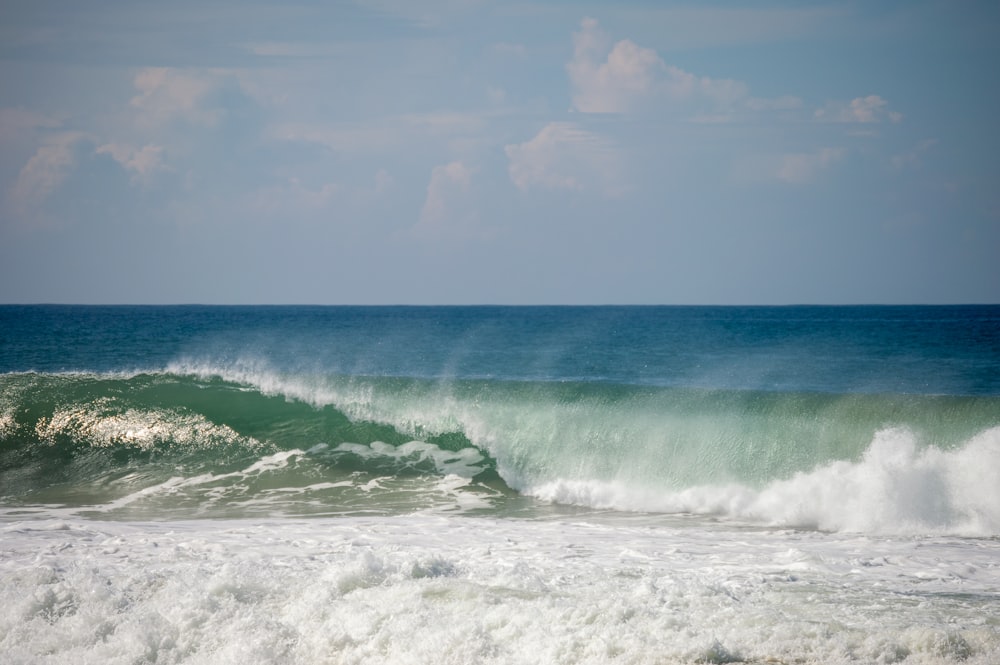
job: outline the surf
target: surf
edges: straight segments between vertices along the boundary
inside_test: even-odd
[[[155,373],[2,374],[2,477],[6,501],[122,506],[157,506],[168,515],[194,509],[211,514],[265,514],[268,509],[299,514],[346,514],[428,508],[498,510],[522,496],[542,503],[648,513],[713,515],[767,525],[868,532],[919,532],[994,535],[1000,532],[1000,497],[980,470],[1000,467],[996,397],[983,396],[876,395],[688,389],[568,381],[446,380],[277,372],[266,369],[177,366]]]

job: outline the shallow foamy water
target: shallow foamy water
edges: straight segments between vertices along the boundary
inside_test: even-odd
[[[8,512],[0,528],[0,652],[5,663],[363,663],[606,663],[772,662],[793,663],[994,663],[1000,658],[1000,548],[997,539],[893,538],[747,528],[682,519],[650,520],[524,521],[430,515],[390,518],[124,523],[36,517],[23,521]]]

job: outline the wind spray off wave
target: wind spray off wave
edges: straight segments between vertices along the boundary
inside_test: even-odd
[[[576,382],[418,379],[308,375],[175,365],[167,372],[131,375],[7,375],[5,420],[23,458],[35,461],[7,472],[15,495],[20,482],[32,488],[26,499],[40,502],[48,490],[98,499],[97,487],[117,506],[138,490],[149,505],[154,484],[185,509],[200,501],[200,510],[256,513],[277,508],[297,514],[407,511],[440,503],[442,477],[458,476],[445,506],[503,511],[527,497],[593,509],[717,515],[755,523],[849,531],[993,535],[1000,532],[997,489],[989,471],[998,467],[997,397],[851,395],[691,389]],[[258,470],[262,458],[282,454],[280,466]],[[61,480],[45,489],[39,475]],[[183,469],[186,482],[177,482],[176,469]]]
[[[600,509],[721,515],[763,524],[882,533],[955,533],[992,536],[1000,532],[1000,487],[993,478],[1000,467],[1000,400],[992,396],[969,396],[797,393],[620,386],[606,383],[495,381],[441,381],[359,378],[313,379],[308,388],[299,380],[288,392],[315,405],[332,405],[363,420],[389,424],[409,437],[453,436],[488,453],[505,483],[520,492],[548,501]],[[258,381],[241,371],[238,377],[283,393],[272,374]]]

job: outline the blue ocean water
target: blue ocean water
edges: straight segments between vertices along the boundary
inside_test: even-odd
[[[1000,660],[1000,307],[170,307],[0,306],[0,663],[610,663],[993,664]]]
[[[435,379],[452,378],[599,382],[638,385],[801,391],[981,395],[1000,395],[1000,306],[726,307],[432,307],[0,306],[0,372],[117,371],[161,370],[177,360],[195,358],[224,364],[250,360],[267,362],[279,370]]]

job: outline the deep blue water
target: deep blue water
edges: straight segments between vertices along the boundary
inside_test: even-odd
[[[558,381],[571,380],[643,385],[802,391],[1000,395],[1000,306],[726,307],[431,307],[1,306],[0,311],[0,372],[126,371],[160,369],[184,357],[223,363],[256,358],[276,369],[419,378],[481,378]]]

